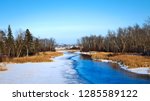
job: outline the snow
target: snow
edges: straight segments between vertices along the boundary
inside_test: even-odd
[[[53,58],[54,62],[49,62],[37,63],[33,63],[15,64],[7,64],[7,66],[8,70],[6,71],[0,72],[0,83],[21,84],[46,84],[48,83],[53,84],[57,84],[74,83],[78,83],[77,80],[73,80],[76,78],[71,78],[72,75],[76,75],[76,71],[73,69],[73,65],[72,60],[66,59],[70,57],[71,57],[76,54],[65,54],[62,56],[58,56],[60,57]],[[68,82],[68,78],[70,78],[72,79],[71,82]]]
[[[130,71],[135,73],[142,74],[150,74],[150,68],[142,67],[141,68],[129,69]]]
[[[80,52],[72,53],[67,53],[67,55],[65,51],[63,51],[65,55],[53,58],[54,62],[33,63],[15,64],[8,64],[6,65],[8,70],[6,71],[0,71],[0,83],[5,84],[61,84],[74,83],[78,83],[76,84],[82,83],[79,79],[78,81],[78,76],[76,71],[73,66],[73,60],[69,59],[67,59],[78,54],[80,54]],[[119,66],[123,69],[128,71],[131,72],[139,74],[150,74],[150,67],[146,67],[130,69],[129,70],[128,66],[122,64],[122,63],[110,60],[100,60],[103,62],[110,62],[119,64]],[[2,65],[1,63],[0,65]]]
[[[130,72],[132,72],[138,74],[145,74],[150,75],[150,67],[143,67],[131,68],[127,68],[129,67],[123,64],[119,63],[118,63],[121,68]]]
[[[128,66],[125,65],[120,62],[110,60],[102,59],[94,59],[94,60],[108,63],[109,62],[118,64],[120,67],[121,68],[127,71],[139,74],[146,74],[150,75],[150,67],[138,67],[133,69],[129,69]],[[89,55],[91,53],[89,52],[81,52],[81,54],[85,54]]]
[[[81,52],[81,54],[87,55],[96,54],[96,52],[92,51],[90,52]]]
[[[117,63],[120,67],[121,68],[127,71],[139,74],[148,74],[149,76],[150,72],[150,67],[141,67],[133,68],[129,69],[128,66],[125,65],[121,63],[116,61],[108,60],[100,59],[101,62],[106,62]]]
[[[114,62],[110,60],[105,60],[101,59],[101,62]]]

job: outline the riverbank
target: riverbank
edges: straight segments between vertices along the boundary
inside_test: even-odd
[[[140,74],[150,74],[150,57],[146,56],[142,56],[137,54],[123,54],[119,53],[117,54],[110,52],[86,52],[88,53],[82,52],[84,53],[80,53],[83,54],[90,55],[93,60],[105,62],[110,62],[119,64],[121,68],[122,68],[129,71]]]
[[[30,56],[26,57],[28,56],[22,57],[8,58],[4,59],[4,62],[9,63],[21,63],[32,62],[36,63],[34,62],[49,62],[53,61],[52,58],[63,55],[63,53],[61,52],[52,52],[46,51],[48,52],[40,52],[40,53],[33,56]]]

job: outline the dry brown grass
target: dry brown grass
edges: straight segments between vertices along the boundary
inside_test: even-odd
[[[150,57],[148,56],[133,55],[129,54],[120,54],[122,53],[116,54],[108,52],[97,52],[96,54],[92,54],[92,58],[95,59],[104,59],[116,61],[121,62],[126,65],[130,67],[129,68],[144,67],[150,67]]]
[[[53,60],[51,58],[62,55],[64,53],[58,52],[40,52],[38,55],[25,57],[14,58],[10,59],[6,59],[6,62],[19,63],[33,62],[50,62]]]

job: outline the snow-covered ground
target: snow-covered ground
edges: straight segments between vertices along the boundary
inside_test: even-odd
[[[150,74],[150,68],[146,67],[140,67],[142,68],[137,68],[129,69],[130,71],[135,73],[142,74]]]
[[[128,66],[124,65],[119,62],[114,61],[110,60],[105,60],[101,59],[102,62],[106,62],[117,63],[121,68],[130,72],[131,72],[139,74],[148,74],[149,76],[150,72],[150,67],[144,67],[130,68],[129,70]]]
[[[19,83],[24,84],[32,84],[36,83],[37,84],[46,83],[57,84],[74,83],[78,83],[75,77],[76,76],[76,72],[73,68],[73,64],[71,60],[67,59],[68,58],[73,56],[76,54],[65,54],[62,56],[60,56],[53,59],[55,61],[53,62],[36,63],[32,63],[16,64],[7,64],[7,66],[8,70],[6,71],[0,72],[0,83],[13,83],[15,84]],[[68,78],[73,79],[69,81],[68,82]]]

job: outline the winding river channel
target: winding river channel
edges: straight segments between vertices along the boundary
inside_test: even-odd
[[[137,74],[126,71],[122,69],[116,64],[109,63],[103,62],[99,62],[91,60],[90,57],[84,56],[77,52],[75,53],[64,52],[64,54],[65,55],[54,58],[54,62],[34,63],[14,64],[7,64],[7,66],[8,70],[6,71],[0,72],[0,83],[3,84],[150,84],[150,77],[149,75],[145,75]]]
[[[100,84],[150,84],[150,76],[148,75],[144,75],[132,73],[128,71],[122,69],[116,64],[103,62],[99,62],[91,60],[90,57],[79,55],[75,55],[74,57],[70,58],[70,59],[74,61],[74,68],[77,72],[79,76],[79,78],[84,80],[87,82],[85,83]]]

